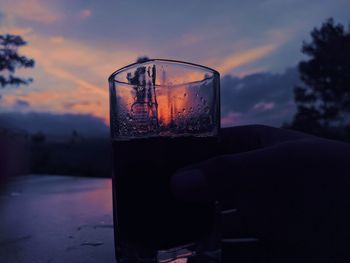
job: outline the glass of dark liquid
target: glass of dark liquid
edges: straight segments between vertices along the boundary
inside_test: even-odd
[[[210,68],[190,63],[170,60],[154,59],[132,64],[115,71],[109,78],[111,134],[114,154],[113,191],[113,202],[116,258],[119,263],[158,262],[167,263],[220,262],[221,255],[219,222],[220,214],[218,203],[214,202],[189,203],[174,197],[170,185],[172,175],[179,169],[214,156],[217,151],[218,132],[220,127],[220,108],[219,97],[220,77],[218,72]]]

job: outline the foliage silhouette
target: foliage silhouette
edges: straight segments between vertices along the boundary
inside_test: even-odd
[[[303,42],[302,52],[310,58],[299,63],[299,71],[301,80],[303,85],[295,87],[294,94],[295,101],[297,105],[297,111],[294,117],[291,127],[295,129],[314,134],[328,137],[332,137],[336,132],[337,136],[345,136],[347,124],[349,121],[350,103],[350,29],[346,30],[343,25],[334,23],[334,19],[330,18],[324,22],[320,28],[314,28],[311,33],[312,42]]]
[[[137,63],[141,63],[146,62],[150,60],[148,56],[142,56],[138,57],[136,61]]]
[[[17,86],[29,84],[32,80],[31,78],[27,79],[21,78],[14,75],[15,71],[20,68],[27,68],[34,67],[34,60],[21,55],[18,52],[18,48],[27,44],[27,42],[23,40],[21,36],[15,35],[6,34],[4,35],[0,35],[0,88],[3,88],[9,85],[13,86]]]

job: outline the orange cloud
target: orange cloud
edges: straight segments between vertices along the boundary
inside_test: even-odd
[[[254,61],[263,57],[269,54],[273,51],[276,50],[279,45],[275,44],[270,44],[264,46],[233,54],[224,59],[222,62],[215,67],[221,74],[225,74],[237,67]]]
[[[0,30],[0,34],[8,34],[19,35],[24,36],[29,34],[33,31],[32,28],[28,27],[20,27],[4,25],[1,25]]]
[[[263,42],[264,44],[252,46],[252,41],[254,44],[254,40],[250,39],[244,39],[238,40],[233,43],[233,49],[236,51],[229,54],[225,54],[224,57],[220,56],[213,56],[214,58],[209,59],[204,63],[218,70],[222,75],[225,74],[231,73],[233,69],[235,69],[243,65],[249,65],[249,67],[245,67],[244,71],[241,70],[235,73],[235,75],[242,76],[253,73],[259,71],[268,69],[268,67],[263,66],[259,66],[254,68],[249,64],[269,55],[276,50],[286,43],[293,34],[293,29],[285,28],[278,29],[266,32],[263,38]]]
[[[36,67],[29,72],[34,78],[33,88],[24,88],[6,95],[6,107],[11,108],[17,99],[26,99],[34,110],[64,113],[72,112],[77,113],[87,113],[101,118],[108,122],[109,116],[109,110],[108,87],[107,78],[113,71],[131,62],[137,57],[137,53],[129,51],[125,52],[124,49],[117,49],[117,51],[109,49],[96,49],[78,41],[74,41],[60,36],[54,36],[50,38],[32,33],[25,38],[30,43],[21,49],[21,53],[34,58],[36,62]]]
[[[92,13],[91,10],[87,9],[83,9],[85,10],[81,10],[79,13],[79,18],[84,19],[85,19],[91,16]]]
[[[50,40],[52,43],[56,44],[60,44],[64,42],[64,38],[61,36],[53,36],[55,37],[51,37]]]
[[[23,108],[22,111],[40,111],[62,113],[72,112],[77,113],[91,114],[104,120],[108,123],[109,108],[108,99],[100,96],[93,92],[86,92],[86,87],[79,87],[69,90],[61,88],[42,90],[36,89],[26,94],[22,91],[11,94],[7,94],[3,98],[1,103],[3,108],[13,108],[18,100],[24,100],[30,104],[30,108]]]
[[[53,1],[37,0],[2,0],[2,10],[7,16],[12,17],[49,24],[59,20],[62,18],[62,14],[58,12],[52,5]]]

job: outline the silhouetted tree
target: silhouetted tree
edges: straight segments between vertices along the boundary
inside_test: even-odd
[[[137,63],[141,63],[146,62],[150,60],[149,57],[145,56],[141,56],[139,57],[138,57],[136,61]]]
[[[40,132],[38,132],[34,134],[31,137],[31,139],[33,143],[44,143],[46,141],[46,137],[44,133]]]
[[[339,24],[335,24],[332,17],[324,22],[320,28],[314,28],[311,34],[312,39],[311,42],[303,42],[302,52],[310,58],[299,63],[300,78],[304,84],[295,88],[294,93],[295,101],[297,105],[297,112],[294,117],[292,125],[293,128],[316,134],[325,134],[335,127],[339,128],[344,126],[349,119],[350,105],[350,30],[345,30],[343,25]]]
[[[16,69],[21,68],[28,68],[34,66],[34,60],[18,54],[18,48],[27,44],[22,38],[21,36],[6,34],[4,35],[0,35],[0,88],[4,88],[5,86],[12,85],[18,86],[24,84],[24,85],[30,83],[33,79],[26,79],[18,77],[14,75]]]

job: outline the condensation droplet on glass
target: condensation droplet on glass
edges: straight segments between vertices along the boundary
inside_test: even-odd
[[[207,114],[210,110],[210,108],[209,107],[205,107],[204,110]]]
[[[186,113],[186,109],[184,107],[182,110],[183,113]]]
[[[187,93],[184,93],[183,96],[186,97],[187,95]]]

